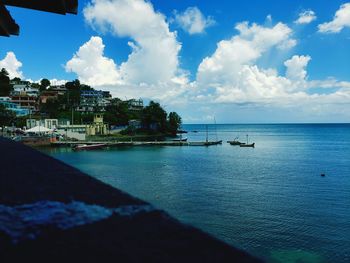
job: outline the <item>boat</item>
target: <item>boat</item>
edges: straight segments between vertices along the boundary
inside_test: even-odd
[[[254,148],[255,147],[255,143],[253,143],[249,144],[249,141],[248,134],[246,135],[247,139],[247,143],[245,143],[238,145],[241,147],[249,147]]]
[[[217,145],[222,144],[222,140],[219,140],[215,141],[208,141],[204,142],[205,147],[206,146]]]
[[[208,136],[208,125],[206,125],[206,141],[202,144],[205,146],[217,145],[222,144],[222,140],[218,140],[217,136],[216,127],[216,122],[214,117],[215,124],[215,128],[216,140],[214,141],[209,141]]]
[[[238,146],[246,144],[247,143],[243,143],[239,141],[233,140],[235,141],[226,141],[231,145]]]
[[[74,146],[73,149],[74,150],[76,151],[81,150],[91,150],[102,149],[108,145],[106,144],[100,143],[102,144],[79,144]]]
[[[249,144],[244,143],[239,145],[241,147],[250,147],[254,148],[255,147],[255,143]]]
[[[174,142],[187,142],[188,138],[178,138],[176,139],[171,140]]]
[[[243,144],[246,144],[244,143],[243,143],[239,141],[238,142],[238,137],[237,137],[232,141],[227,141],[227,143],[231,144],[229,145],[239,146]]]

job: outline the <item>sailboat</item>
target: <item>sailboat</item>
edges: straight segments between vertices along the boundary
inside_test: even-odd
[[[215,145],[222,144],[222,140],[218,140],[216,128],[216,121],[214,117],[215,126],[216,136],[216,140],[214,141],[209,141],[208,136],[208,125],[206,125],[206,140],[204,144],[206,146]]]
[[[253,143],[249,144],[249,141],[248,134],[246,135],[247,139],[247,143],[240,144],[239,146],[242,147],[250,147],[254,148],[255,147],[255,143]]]

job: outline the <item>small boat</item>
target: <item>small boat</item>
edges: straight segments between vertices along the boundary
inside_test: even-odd
[[[232,141],[227,141],[227,143],[231,144],[229,145],[239,146],[243,144],[246,144],[244,143],[243,143],[239,141],[238,142],[238,137],[237,137]]]
[[[249,144],[244,143],[239,145],[241,147],[250,147],[254,148],[255,147],[255,143]]]
[[[249,141],[248,134],[246,135],[247,139],[247,143],[243,143],[238,146],[243,147],[250,147],[254,148],[255,147],[255,143],[253,143],[249,144]]]
[[[180,138],[176,139],[171,140],[174,142],[187,142],[188,138]]]
[[[73,148],[73,150],[77,151],[80,150],[91,150],[102,149],[108,145],[106,144],[102,144],[102,143],[100,144],[93,144],[87,145],[89,144],[83,144],[75,145]]]
[[[239,146],[247,143],[243,143],[238,141],[233,140],[235,141],[227,141],[230,145]]]
[[[219,140],[215,141],[208,141],[204,142],[205,147],[206,146],[217,145],[222,144],[222,140]]]

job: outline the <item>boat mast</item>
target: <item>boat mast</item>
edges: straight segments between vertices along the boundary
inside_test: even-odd
[[[214,116],[215,131],[216,139],[217,142],[218,140],[217,129],[216,120]]]
[[[206,125],[206,142],[208,142],[208,125]]]

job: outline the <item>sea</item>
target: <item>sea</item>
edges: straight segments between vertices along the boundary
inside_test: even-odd
[[[223,140],[223,144],[207,147],[173,147],[169,146],[157,147],[126,147],[103,150],[74,152],[69,148],[53,148],[44,150],[50,155],[87,173],[92,176],[125,192],[149,202],[156,207],[164,210],[182,222],[195,226],[228,243],[268,262],[350,262],[350,124],[211,124],[209,125],[183,125],[182,129],[189,132],[181,137],[187,137],[189,141],[204,141],[208,135],[209,140]],[[243,142],[255,143],[255,148],[243,148],[231,145],[226,142],[237,138]]]

